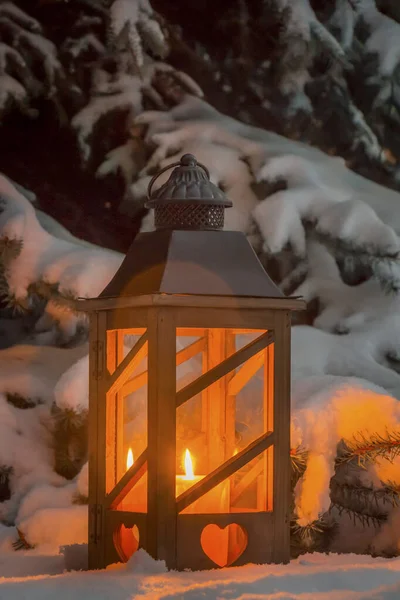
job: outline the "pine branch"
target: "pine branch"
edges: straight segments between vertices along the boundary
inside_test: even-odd
[[[43,403],[40,398],[26,398],[17,393],[6,393],[6,399],[8,403],[19,409],[27,409],[36,407],[38,405]]]
[[[9,500],[11,496],[10,483],[10,478],[13,473],[13,467],[8,466],[4,465],[0,465],[0,502],[3,502]]]
[[[295,447],[290,450],[290,456],[291,460],[292,472],[298,473],[301,477],[303,475],[306,469],[308,457],[308,451],[304,448],[300,446]]]
[[[352,440],[345,440],[346,447],[341,456],[337,458],[337,463],[349,462],[356,459],[359,466],[364,467],[369,463],[375,462],[379,457],[391,461],[396,457],[400,455],[400,431],[388,432],[387,430],[386,435],[374,434],[370,436],[360,433],[354,436]]]
[[[87,410],[77,411],[73,409],[61,409],[56,406],[52,406],[52,414],[54,425],[53,429],[54,451],[54,468],[57,473],[70,480],[74,478],[79,472],[83,464],[86,460],[87,452]]]
[[[18,257],[21,252],[23,245],[23,241],[15,238],[2,237],[0,240],[0,262],[4,265],[9,265],[11,261]]]
[[[54,420],[55,426],[59,432],[63,432],[69,435],[81,430],[86,425],[88,412],[86,408],[79,412],[71,408],[61,409],[56,406],[52,406],[52,416]]]
[[[353,270],[358,266],[362,266],[370,268],[373,275],[379,282],[383,290],[387,293],[396,293],[400,291],[400,258],[398,254],[385,253],[379,248],[373,245],[367,246],[358,246],[345,240],[330,235],[325,231],[317,230],[309,222],[306,226],[309,237],[314,239],[324,245],[336,257],[343,260],[348,266],[351,265]],[[398,273],[396,275],[396,269],[398,269]]]
[[[330,485],[331,497],[331,511],[334,507],[340,514],[344,513],[351,517],[354,523],[360,522],[363,526],[372,525],[378,527],[387,520],[388,514],[379,505],[389,503],[392,507],[400,505],[400,499],[398,493],[390,486],[386,486],[376,489],[358,484],[352,485],[339,483],[332,478]]]
[[[78,493],[76,493],[73,497],[72,502],[73,504],[78,505],[87,505],[88,503],[88,497],[82,494]]]
[[[322,517],[306,526],[300,526],[296,520],[296,515],[291,522],[291,553],[292,557],[297,557],[298,555],[310,552],[327,552],[332,542],[338,531],[338,524],[333,521],[328,521],[326,517]]]
[[[31,545],[27,540],[25,536],[22,531],[18,528],[17,527],[18,538],[15,542],[11,543],[15,551],[21,550],[25,550],[34,549],[35,546]]]
[[[400,489],[398,485],[390,482],[386,484],[382,483],[382,487],[378,488],[364,486],[358,483],[353,485],[344,483],[339,483],[333,479],[331,482],[331,498],[336,504],[340,498],[346,498],[346,503],[357,503],[366,507],[368,513],[372,514],[375,509],[380,511],[379,504],[388,504],[392,507],[400,505]]]

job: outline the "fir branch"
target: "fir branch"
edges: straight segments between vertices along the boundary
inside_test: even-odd
[[[17,393],[6,393],[6,399],[8,403],[19,409],[27,409],[36,407],[38,405],[43,403],[40,398],[26,398],[21,395]]]
[[[10,482],[10,478],[13,473],[13,467],[8,466],[4,465],[0,465],[0,503],[9,500],[11,496]]]
[[[10,265],[11,261],[18,257],[21,251],[23,246],[23,242],[21,239],[2,237],[0,240],[0,262],[4,265]]]
[[[72,434],[82,429],[87,422],[87,417],[88,411],[85,409],[79,412],[71,408],[61,409],[56,406],[52,406],[52,416],[54,420],[57,431],[69,434]]]
[[[314,224],[307,222],[305,226],[308,236],[324,245],[335,257],[344,261],[348,266],[351,262],[354,270],[358,266],[366,266],[371,270],[372,274],[379,282],[383,290],[387,293],[396,293],[400,291],[400,257],[398,253],[392,254],[383,252],[381,248],[373,245],[358,246],[351,242],[346,240],[331,236],[328,232],[316,229]]]
[[[290,454],[292,470],[293,471],[300,474],[300,476],[304,474],[307,465],[308,455],[308,451],[304,448],[300,446],[295,447],[290,450]]]
[[[299,526],[295,515],[291,522],[291,555],[295,557],[301,554],[312,552],[327,552],[338,530],[338,524],[332,520],[329,520],[324,516],[305,526]]]
[[[60,475],[70,480],[74,478],[79,472],[83,464],[86,460],[87,454],[87,410],[78,411],[71,409],[61,409],[54,405],[52,411],[52,415],[54,426],[53,430],[54,450],[54,470]]]
[[[3,465],[1,466],[0,467],[0,485],[4,485],[8,480],[10,476],[13,472],[13,467]]]
[[[400,454],[400,431],[386,431],[386,435],[377,434],[367,435],[360,433],[354,436],[352,440],[345,440],[346,447],[341,456],[337,458],[337,463],[349,462],[356,459],[359,466],[365,468],[366,464],[375,462],[379,457],[391,461]]]
[[[82,494],[78,493],[76,493],[73,497],[72,502],[73,504],[78,505],[87,505],[88,503],[88,497]]]
[[[15,542],[11,543],[15,551],[24,550],[34,549],[35,546],[31,545],[27,540],[25,536],[22,531],[18,528],[17,527],[18,538]]]
[[[330,485],[331,497],[331,504],[330,511],[335,508],[340,514],[344,513],[351,517],[354,524],[360,522],[364,527],[371,524],[378,529],[387,519],[388,513],[381,509],[380,504],[390,503],[392,507],[399,505],[400,499],[393,489],[388,486],[376,489],[369,487],[365,487],[358,483],[352,485],[339,483],[332,478]]]

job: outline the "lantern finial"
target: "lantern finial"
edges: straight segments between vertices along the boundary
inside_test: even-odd
[[[197,165],[197,160],[194,155],[190,154],[186,154],[182,156],[180,160],[180,164],[181,166],[185,166],[196,167]]]
[[[165,167],[153,177],[149,184],[148,191],[148,200],[145,207],[155,209],[155,226],[157,230],[164,229],[179,230],[215,230],[222,229],[224,224],[224,209],[232,206],[232,202],[228,200],[223,192],[210,181],[210,176],[207,168],[203,165],[191,154],[185,154],[181,158],[179,163],[174,163]],[[157,178],[164,172],[173,167],[175,167],[168,181],[153,193],[152,188]]]

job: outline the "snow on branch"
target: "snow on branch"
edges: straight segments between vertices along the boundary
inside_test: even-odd
[[[56,46],[44,36],[40,25],[41,24],[11,2],[0,3],[0,114],[12,105],[17,104],[19,108],[28,112],[29,100],[44,92],[49,98],[54,95],[57,87],[65,78],[64,70],[59,60]]]
[[[339,445],[344,442],[346,461],[356,452],[364,452],[359,440],[370,441],[371,453],[375,451],[386,460],[391,460],[392,444],[400,427],[400,410],[398,401],[385,394],[384,390],[353,378],[319,377],[295,380],[293,391],[293,411],[291,445],[300,445],[308,451],[307,465],[303,476],[298,482],[295,490],[297,521],[300,526],[307,526],[317,521],[330,510],[332,503],[357,512],[360,486],[365,490],[367,483],[385,502],[393,490],[388,485],[384,494],[381,482],[372,476],[363,475],[355,469],[353,479],[340,479],[340,465],[344,462]],[[338,487],[342,487],[347,484],[347,505],[342,493],[340,499]],[[368,510],[358,510],[359,515],[363,513],[368,517]],[[368,497],[363,505],[368,504]],[[389,445],[389,453],[385,452]]]
[[[154,111],[144,112],[136,118],[135,123],[149,127],[144,141],[156,148],[142,174],[146,174],[179,154],[190,150],[195,155],[202,143],[214,148],[216,159],[207,163],[226,165],[219,179],[229,196],[231,181],[238,189],[241,183],[233,174],[240,173],[241,182],[247,185],[246,196],[252,198],[249,188],[253,182],[284,182],[287,189],[281,189],[260,202],[245,203],[242,191],[233,205],[240,211],[252,210],[242,230],[248,233],[252,230],[252,221],[256,224],[263,240],[263,250],[270,255],[278,255],[288,246],[300,260],[306,257],[307,240],[315,236],[327,245],[333,253],[345,255],[352,258],[354,264],[367,264],[371,266],[374,276],[385,286],[398,291],[400,284],[400,270],[399,261],[400,243],[391,218],[398,212],[394,205],[399,201],[399,194],[387,191],[386,196],[393,196],[393,206],[390,198],[390,219],[382,218],[382,213],[388,213],[384,198],[379,204],[374,200],[377,189],[384,190],[350,172],[340,159],[329,157],[316,149],[288,140],[270,132],[251,127],[220,114],[200,99],[187,96],[182,103],[166,113]],[[222,158],[227,148],[236,151],[236,159],[244,158],[250,170],[239,169],[237,164],[229,171],[228,159]],[[133,197],[142,188],[140,180],[132,186]],[[380,204],[380,215],[374,208]],[[397,218],[397,231],[400,231],[400,223]]]
[[[2,259],[6,287],[4,291],[14,305],[29,306],[29,298],[33,292],[48,299],[46,313],[59,323],[59,327],[68,336],[75,335],[79,320],[74,319],[68,307],[68,298],[95,296],[101,292],[119,267],[123,257],[116,252],[96,247],[90,247],[65,239],[58,239],[43,229],[38,220],[33,206],[6,178],[0,175],[0,194],[2,205],[2,211],[0,215],[0,244],[3,249],[11,246],[11,250]]]
[[[125,174],[129,162],[129,170],[134,176],[138,172],[135,167],[136,160],[134,155],[127,159],[127,155],[133,149],[131,143],[126,139],[135,117],[142,113],[144,98],[148,99],[158,108],[166,108],[162,95],[159,90],[160,84],[160,79],[168,81],[163,83],[163,93],[167,92],[166,88],[177,86],[185,91],[202,97],[202,90],[191,77],[175,69],[167,64],[146,58],[140,77],[119,69],[114,74],[98,67],[94,72],[91,96],[89,103],[72,118],[72,126],[77,134],[78,142],[83,161],[87,162],[90,158],[92,153],[91,139],[102,117],[118,112],[125,115],[125,139],[121,146],[111,151],[103,163],[98,166],[98,175],[103,176],[118,168]],[[139,149],[136,142],[134,150],[140,155],[145,148]]]
[[[379,60],[380,74],[383,76],[391,76],[397,66],[400,62],[400,24],[379,11],[374,0],[357,0],[357,9],[358,17],[365,21],[369,29],[369,34],[365,46],[365,52],[376,54]]]
[[[117,49],[121,50],[125,49],[129,51],[130,58],[136,71],[141,71],[145,62],[144,53],[149,50],[156,58],[164,58],[169,50],[163,33],[148,0],[114,0],[111,6],[110,13],[110,36],[113,44]]]

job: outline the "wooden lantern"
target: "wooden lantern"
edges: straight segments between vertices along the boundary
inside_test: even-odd
[[[205,569],[220,566],[289,561],[289,526],[291,505],[290,426],[290,339],[291,311],[305,308],[302,300],[284,297],[265,272],[243,233],[222,230],[225,208],[232,205],[209,179],[208,171],[190,155],[184,155],[167,182],[152,195],[150,183],[148,207],[155,210],[155,232],[138,234],[118,272],[98,298],[80,301],[79,306],[90,314],[89,467],[89,568],[100,568],[117,561],[126,561],[139,546],[172,569]]]

